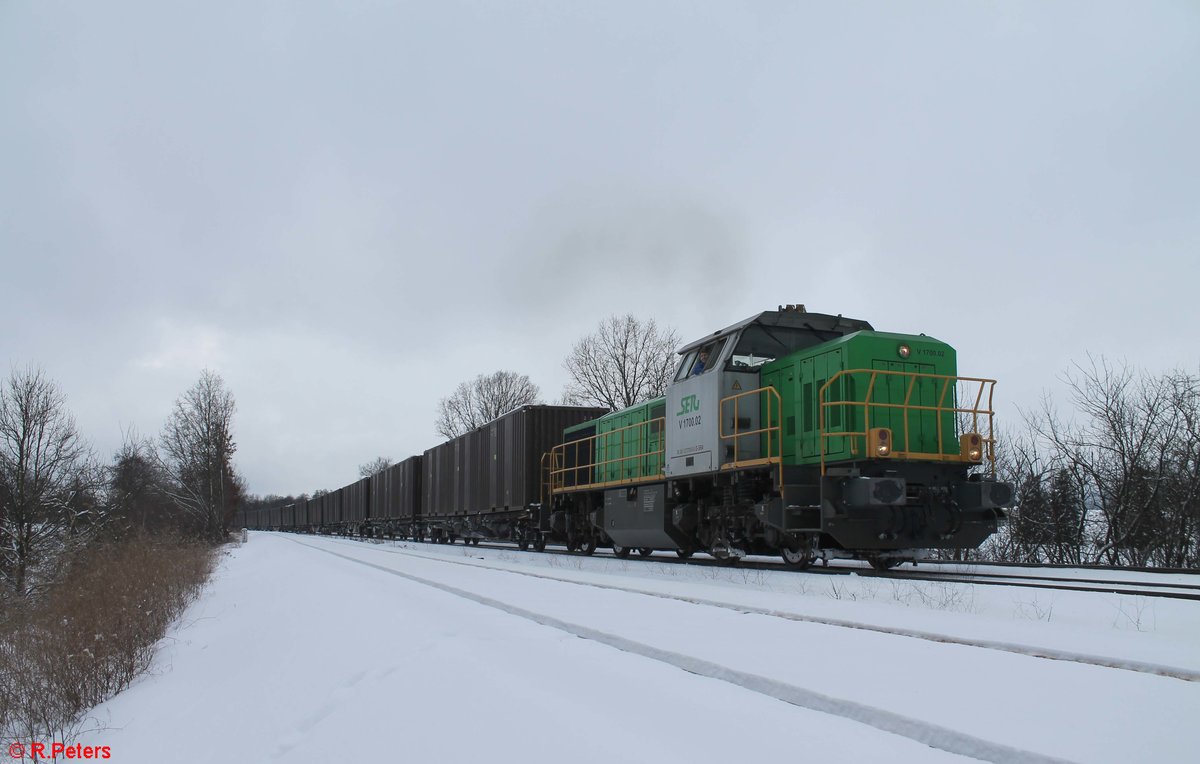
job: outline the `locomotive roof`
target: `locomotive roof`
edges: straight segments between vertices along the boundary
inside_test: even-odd
[[[863,330],[873,330],[871,324],[863,320],[844,317],[840,314],[836,315],[804,312],[800,310],[784,310],[766,311],[736,323],[686,345],[676,352],[683,354],[695,348],[710,342],[716,338],[733,334],[751,325],[759,325],[767,328],[782,327],[806,330],[813,336],[815,344]]]

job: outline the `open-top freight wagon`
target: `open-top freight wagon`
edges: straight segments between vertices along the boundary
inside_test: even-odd
[[[564,430],[605,413],[603,408],[548,405],[525,405],[483,426],[424,452],[421,512],[418,537],[452,541],[460,537],[478,543],[478,539],[502,539],[524,544],[539,537],[529,531],[538,523],[538,512],[544,492],[542,465],[544,456],[558,443]]]

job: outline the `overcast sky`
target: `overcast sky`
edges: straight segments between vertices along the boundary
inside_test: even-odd
[[[570,345],[609,314],[631,312],[676,328],[685,342],[784,302],[865,319],[884,331],[925,332],[957,346],[962,374],[997,377],[1001,413],[1010,422],[1090,351],[1149,369],[1200,369],[1200,3],[1195,2],[596,2],[170,2],[0,0],[0,360],[6,368],[38,364],[61,385],[83,431],[106,462],[128,428],[155,436],[175,400],[207,367],[219,373],[237,398],[237,462],[254,493],[297,493],[345,485],[374,456],[406,457],[434,445],[436,402],[463,380],[501,367],[527,373],[553,401],[566,383],[561,363]]]

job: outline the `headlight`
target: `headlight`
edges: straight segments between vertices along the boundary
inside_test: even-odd
[[[960,452],[964,457],[966,461],[973,462],[981,462],[983,455],[983,441],[981,437],[978,433],[965,433],[960,438]]]
[[[868,433],[868,453],[874,457],[889,457],[892,451],[892,434],[889,428],[872,428]]]
[[[910,356],[911,350],[909,346],[905,344],[901,344],[898,348],[898,354],[901,359],[906,359]]]

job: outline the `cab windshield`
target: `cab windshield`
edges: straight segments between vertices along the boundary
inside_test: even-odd
[[[788,327],[771,327],[755,324],[743,330],[731,355],[728,366],[729,370],[749,370],[756,369],[773,360],[814,344],[814,337],[812,331]]]

